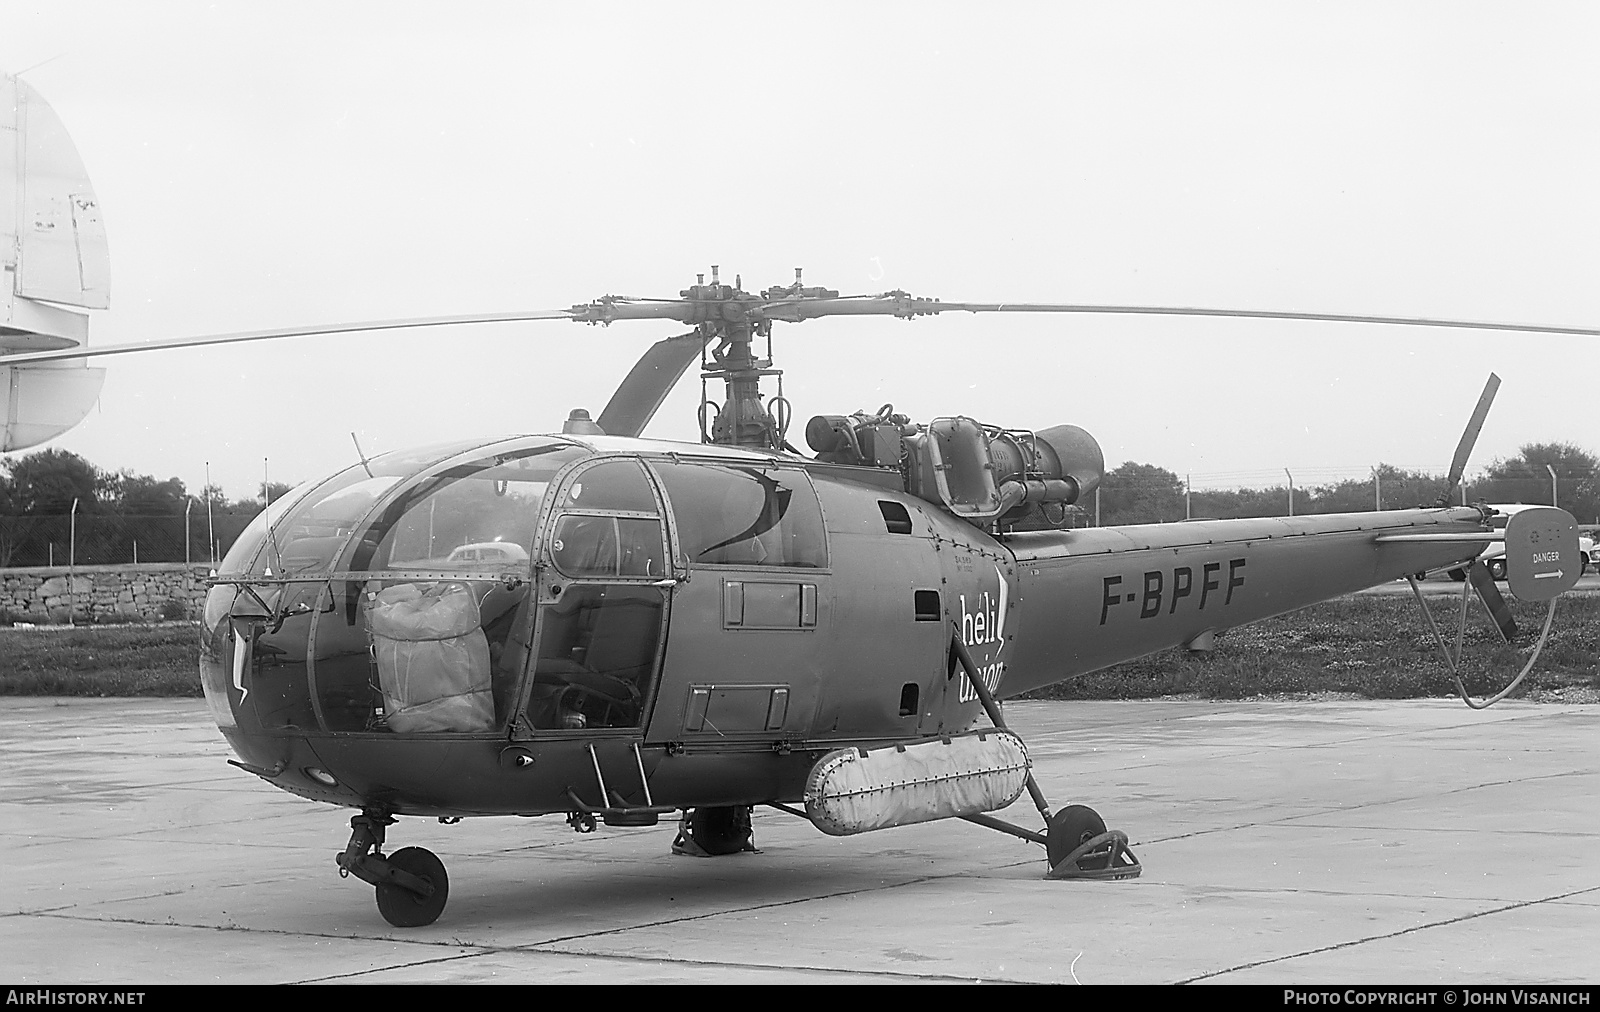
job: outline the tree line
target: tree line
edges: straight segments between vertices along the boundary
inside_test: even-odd
[[[1181,475],[1154,465],[1129,461],[1107,473],[1100,488],[1099,509],[1101,525],[1169,522],[1201,518],[1222,519],[1287,515],[1290,511],[1291,490],[1287,482],[1271,487],[1222,490],[1188,490]],[[1535,443],[1523,445],[1513,459],[1498,459],[1465,483],[1468,502],[1551,504],[1551,468],[1555,473],[1556,503],[1584,524],[1600,523],[1600,458],[1569,443]],[[1292,510],[1295,515],[1369,511],[1378,508],[1395,509],[1434,505],[1445,490],[1447,475],[1405,470],[1381,463],[1372,477],[1292,489]],[[1462,501],[1458,490],[1450,501]],[[1093,502],[1082,505],[1092,513]]]
[[[201,560],[223,553],[268,500],[276,500],[291,487],[281,483],[264,483],[255,497],[229,500],[218,486],[209,485],[193,496],[179,477],[160,479],[126,470],[108,471],[71,452],[51,448],[10,460],[0,460],[0,566],[58,565],[71,560],[79,564]]]

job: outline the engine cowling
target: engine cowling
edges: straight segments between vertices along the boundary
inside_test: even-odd
[[[861,466],[898,467],[903,474],[906,492],[945,508],[957,516],[983,526],[1020,516],[1042,504],[1072,505],[1096,489],[1104,474],[1104,456],[1093,435],[1075,425],[1060,425],[1036,432],[988,425],[963,416],[935,419],[926,425],[916,425],[887,406],[876,415],[815,416],[807,426],[807,440],[822,460]]]

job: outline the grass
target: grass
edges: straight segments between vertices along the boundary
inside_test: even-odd
[[[1034,699],[1130,699],[1182,695],[1235,699],[1257,696],[1340,693],[1376,699],[1452,696],[1457,692],[1427,625],[1410,595],[1362,595],[1331,601],[1225,633],[1211,654],[1166,651],[1046,687],[1023,697]],[[1600,701],[1600,595],[1564,596],[1558,603],[1550,636],[1535,666],[1515,696]],[[1462,668],[1463,683],[1474,696],[1490,695],[1502,689],[1523,668],[1541,630],[1548,604],[1510,602],[1520,630],[1514,642],[1504,643],[1475,600],[1468,621]],[[1428,601],[1446,639],[1453,648],[1459,599],[1439,596]]]
[[[1257,696],[1339,693],[1379,699],[1451,696],[1456,691],[1424,621],[1409,595],[1364,595],[1336,600],[1226,633],[1210,655],[1167,651],[1051,686],[1023,697],[1037,699],[1131,699],[1181,695],[1233,699]],[[32,630],[0,628],[0,695],[137,696],[198,697],[201,693],[197,667],[198,631],[193,623],[171,625]],[[1568,595],[1560,599],[1550,639],[1518,696],[1600,702],[1600,594]],[[1497,692],[1521,669],[1542,626],[1546,605],[1512,602],[1521,631],[1515,643],[1503,643],[1475,601],[1469,620],[1463,669],[1468,690],[1479,697]],[[1447,597],[1429,599],[1436,616],[1453,645],[1455,601]]]
[[[203,695],[198,672],[198,624],[185,623],[168,625],[33,629],[0,628],[0,695],[195,697]]]

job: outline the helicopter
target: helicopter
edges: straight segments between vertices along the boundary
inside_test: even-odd
[[[774,325],[842,315],[918,318],[946,312],[1166,314],[1595,333],[1565,329],[1399,318],[1154,307],[948,302],[896,292],[851,297],[802,281],[751,293],[713,268],[673,298],[604,297],[562,309],[280,329],[90,349],[83,328],[16,270],[0,352],[13,392],[72,368],[98,391],[87,357],[353,331],[498,321],[671,322],[690,329],[650,346],[596,417],[575,408],[558,433],[450,441],[368,457],[289,492],[257,515],[215,570],[201,620],[199,670],[209,710],[241,769],[284,791],[355,811],[336,871],[372,885],[380,915],[398,928],[430,925],[443,914],[450,888],[445,864],[425,848],[384,849],[398,819],[563,815],[575,831],[651,826],[676,815],[675,854],[716,858],[755,850],[750,810],[768,805],[839,837],[956,817],[1043,846],[1049,878],[1123,880],[1143,870],[1126,837],[1084,804],[1053,807],[1031,775],[1026,743],[1006,727],[1003,699],[1165,648],[1209,649],[1225,630],[1391,580],[1462,567],[1508,637],[1515,627],[1478,556],[1491,541],[1507,541],[1513,593],[1551,602],[1577,580],[1575,522],[1563,510],[1526,510],[1496,531],[1488,507],[1450,504],[1499,382],[1492,376],[1457,448],[1445,493],[1434,506],[1380,512],[1112,527],[1075,524],[1106,472],[1099,442],[1071,423],[1033,431],[954,415],[918,422],[892,408],[811,416],[800,436],[770,345]],[[644,432],[669,392],[697,362],[702,382],[699,443],[649,439]],[[995,816],[1028,792],[1044,826],[1033,830]],[[8,441],[72,425],[68,410],[30,433],[8,423]],[[48,398],[10,397],[12,422]],[[100,298],[80,269],[76,306]],[[92,200],[73,221],[93,234]]]
[[[1141,871],[1125,837],[1084,804],[1052,809],[1030,774],[1025,743],[1006,728],[1001,699],[1164,648],[1208,649],[1224,630],[1377,584],[1460,566],[1511,635],[1504,604],[1477,555],[1503,536],[1518,596],[1551,600],[1576,582],[1576,522],[1556,508],[1522,511],[1497,532],[1487,506],[1448,506],[1499,383],[1492,375],[1462,438],[1440,503],[1410,510],[1115,527],[1073,527],[1072,515],[1101,482],[1105,459],[1093,435],[1070,424],[1030,432],[951,415],[919,424],[892,409],[812,417],[805,426],[806,456],[789,441],[793,417],[769,348],[773,326],[838,314],[914,317],[944,312],[1093,312],[1092,307],[938,302],[897,292],[854,298],[802,282],[750,294],[713,272],[671,299],[605,298],[523,317],[598,324],[665,319],[692,327],[647,349],[596,419],[577,408],[558,433],[442,443],[370,457],[291,491],[258,515],[219,564],[202,615],[200,669],[209,708],[242,768],[280,789],[358,811],[337,869],[373,884],[382,916],[399,927],[433,923],[449,895],[444,864],[423,848],[382,849],[397,818],[564,814],[575,830],[652,825],[681,812],[676,852],[713,857],[753,849],[750,808],[768,804],[838,836],[957,817],[1044,845],[1051,877],[1131,878]],[[724,398],[701,397],[701,443],[650,440],[642,433],[669,391],[697,360],[703,382],[721,381]],[[1043,817],[1041,832],[993,816],[1027,791]],[[167,347],[300,334],[301,330],[173,340]],[[116,351],[79,348],[11,356],[28,361]]]

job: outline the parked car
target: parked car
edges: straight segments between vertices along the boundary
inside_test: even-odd
[[[506,542],[483,542],[459,546],[452,550],[446,561],[446,566],[456,566],[472,564],[504,565],[522,563],[529,560],[528,552],[518,544]]]

